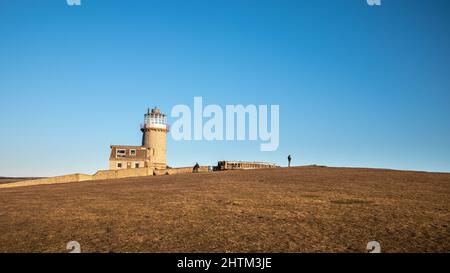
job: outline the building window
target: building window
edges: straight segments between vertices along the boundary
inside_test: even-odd
[[[130,154],[131,156],[135,156],[136,154],[136,149],[130,149]]]
[[[116,157],[120,158],[121,157],[126,157],[126,150],[124,149],[117,149],[116,152]]]
[[[140,164],[139,163],[135,163],[135,168],[140,168]]]
[[[118,163],[117,164],[117,168],[122,168],[122,163],[120,162]]]

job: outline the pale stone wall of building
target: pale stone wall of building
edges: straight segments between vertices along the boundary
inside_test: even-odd
[[[145,168],[137,168],[133,169],[111,170],[105,170],[96,172],[93,176],[93,179],[96,180],[112,179],[123,178],[133,177],[146,176],[153,175],[153,169]]]
[[[147,148],[147,158],[148,162],[147,163],[149,167],[154,166],[159,168],[163,167],[164,169],[167,165],[166,157],[167,149],[166,151],[167,143],[167,129],[145,128],[143,131],[143,146]]]
[[[122,159],[115,159],[109,161],[109,170],[121,170],[126,169],[128,168],[127,164],[130,163],[130,167],[131,169],[135,169],[136,167],[136,163],[139,164],[139,168],[143,168],[145,165],[145,161],[136,160]],[[122,163],[122,168],[118,168],[117,163]]]

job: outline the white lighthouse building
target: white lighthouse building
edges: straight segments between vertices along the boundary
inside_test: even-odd
[[[144,116],[144,122],[141,126],[142,136],[142,146],[115,145],[111,145],[111,150],[109,162],[109,169],[113,170],[138,168],[167,169],[166,151],[167,143],[167,134],[169,130],[167,123],[167,116],[161,113],[159,109],[155,107],[147,112]]]

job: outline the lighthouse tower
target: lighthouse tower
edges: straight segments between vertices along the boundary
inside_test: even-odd
[[[141,130],[143,134],[142,139],[142,147],[146,149],[145,167],[160,169],[165,169],[167,166],[166,153],[167,135],[168,129],[167,120],[167,116],[161,113],[159,109],[155,107],[151,111],[149,108],[144,117],[144,124],[141,125]]]

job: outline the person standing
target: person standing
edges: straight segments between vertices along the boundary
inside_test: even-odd
[[[198,161],[193,168],[193,173],[198,173],[199,172],[199,168],[200,168]]]
[[[288,157],[288,167],[292,166],[291,165],[291,162],[292,158],[290,154]]]

